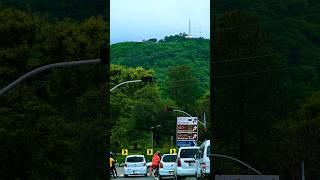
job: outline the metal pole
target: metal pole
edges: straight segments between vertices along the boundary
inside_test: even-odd
[[[138,82],[142,82],[142,80],[133,80],[131,81],[126,81],[121,83],[110,89],[110,92],[117,88],[118,87],[125,84]]]
[[[175,112],[180,112],[185,114],[189,116],[189,117],[193,117],[192,116],[184,111],[180,110],[172,110]]]
[[[56,63],[43,66],[42,66],[31,71],[25,74],[13,82],[8,85],[0,91],[0,95],[4,94],[7,91],[28,78],[43,71],[59,67],[73,66],[80,65],[92,64],[96,64],[100,63],[100,59],[93,59],[91,60],[87,60],[73,61]]]
[[[152,134],[151,138],[152,138],[151,140],[152,144],[152,150],[154,145],[153,146],[154,143],[153,142],[153,130],[151,130],[151,134]]]
[[[219,154],[213,154],[213,156],[226,158],[229,159],[233,160],[247,167],[257,173],[257,174],[262,175],[262,173],[252,167],[240,160],[233,157]]]
[[[207,139],[206,136],[206,130],[207,132],[206,123],[205,111],[203,115],[204,121],[204,133],[205,141]]]
[[[171,142],[170,149],[172,149],[173,145],[173,136],[171,136]]]
[[[207,131],[206,127],[207,128],[206,124],[206,120],[205,111],[204,114],[204,124],[205,132]]]

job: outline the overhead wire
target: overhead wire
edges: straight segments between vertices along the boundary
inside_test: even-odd
[[[290,0],[288,1],[280,2],[269,4],[269,5],[265,3],[265,4],[258,6],[246,8],[233,7],[229,9],[226,9],[226,11],[250,11],[259,9],[264,8],[269,8],[281,5],[285,5],[293,3],[301,3],[294,0]],[[225,13],[217,13],[217,15],[222,15]],[[224,7],[220,7],[221,9],[226,8],[226,6]]]
[[[237,26],[233,26],[224,28],[217,28],[217,30],[218,32],[231,30],[238,29],[243,29],[245,28],[254,26],[264,24],[270,24],[272,23],[286,21],[292,19],[307,17],[318,16],[320,15],[320,13],[309,13],[311,14],[306,14],[297,16],[287,17],[271,20],[267,22],[265,22],[251,23]]]

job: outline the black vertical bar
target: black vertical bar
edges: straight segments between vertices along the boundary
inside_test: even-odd
[[[111,129],[112,127],[110,126],[111,122],[110,109],[110,91],[109,93],[110,85],[109,87],[110,81],[110,70],[111,72],[110,65],[111,61],[110,60],[110,0],[106,0],[106,21],[108,25],[106,33],[106,45],[105,43],[106,51],[105,56],[106,61],[105,66],[106,64],[106,99],[105,97],[107,104],[107,111],[106,124],[108,125],[104,126],[107,128],[106,132],[106,148],[107,156],[106,161],[107,163],[105,167],[106,167],[106,175],[107,179],[110,179],[110,170],[109,166],[110,150],[110,145]]]
[[[216,127],[216,109],[215,102],[216,96],[215,92],[216,86],[216,72],[217,74],[216,68],[217,70],[215,63],[213,63],[217,61],[217,35],[216,37],[217,31],[216,10],[216,0],[212,0],[211,2],[210,0],[210,27],[211,31],[210,36],[211,41],[210,42],[210,93],[210,104],[211,102],[210,117],[211,119],[210,128],[212,131],[212,137],[210,138],[211,142],[211,147],[210,145],[211,150],[211,154],[210,159],[211,163],[210,170],[210,174],[209,179],[215,179],[215,172],[216,166],[214,161],[214,157],[212,155],[214,152],[215,148],[213,148],[215,144],[214,145],[215,135],[216,131],[215,131],[214,127]]]

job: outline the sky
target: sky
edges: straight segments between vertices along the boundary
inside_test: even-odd
[[[110,40],[112,44],[118,42],[147,40],[153,38],[161,39],[166,36],[178,34],[183,32],[188,33],[189,25],[189,18],[191,22],[191,35],[194,37],[199,37],[210,38],[210,0],[110,0]]]

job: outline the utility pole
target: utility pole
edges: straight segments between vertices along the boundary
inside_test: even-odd
[[[157,128],[161,127],[161,125],[157,125],[153,127],[150,127],[151,143],[152,148],[153,150],[154,143],[153,138],[154,140],[153,135],[154,137],[153,132],[153,131],[156,127]]]
[[[205,140],[207,140],[206,136],[207,128],[206,124],[206,120],[205,111],[203,114],[203,120],[204,130],[204,134]]]
[[[150,128],[151,142],[151,146],[153,150],[153,130]]]

